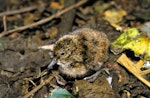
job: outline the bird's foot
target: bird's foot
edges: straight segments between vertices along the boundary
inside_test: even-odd
[[[98,71],[92,75],[84,78],[84,80],[88,80],[90,82],[94,82],[102,72],[105,72],[109,75],[110,74],[108,69],[106,68],[104,68]]]

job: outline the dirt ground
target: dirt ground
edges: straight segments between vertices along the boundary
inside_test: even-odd
[[[116,22],[124,29],[130,27],[137,27],[149,21],[150,19],[150,1],[146,0],[142,1],[143,0],[0,0],[1,5],[0,8],[0,60],[0,98],[47,98],[53,90],[58,87],[64,88],[66,89],[77,98],[150,98],[150,89],[119,64],[116,61],[120,55],[115,55],[109,50],[109,58],[105,66],[110,65],[110,75],[113,79],[110,85],[107,80],[108,76],[106,73],[102,73],[98,79],[92,83],[89,82],[82,79],[71,79],[64,76],[59,73],[57,68],[50,70],[47,69],[47,65],[51,62],[52,59],[49,55],[49,50],[38,49],[39,45],[40,46],[52,44],[59,38],[64,35],[78,28],[85,27],[89,27],[100,31],[106,33],[111,44],[121,33],[121,32],[111,25],[111,24],[105,17],[105,12],[108,10],[117,9],[125,11],[126,15],[122,16],[120,20]],[[69,7],[74,5],[82,1],[86,2],[82,4],[61,14],[62,10]],[[136,61],[140,59],[134,56],[133,52],[128,50],[123,52]],[[55,15],[52,19],[45,21],[44,19],[52,16]],[[23,26],[30,26],[23,29],[16,29]],[[40,24],[35,24],[34,26],[30,25],[37,22],[40,21]],[[149,74],[145,77],[150,81],[150,76]],[[57,16],[56,13],[60,13]],[[15,10],[19,12],[15,12]]]

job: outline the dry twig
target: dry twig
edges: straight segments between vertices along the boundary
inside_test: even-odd
[[[6,16],[3,16],[3,24],[4,28],[3,33],[6,34],[7,30],[7,25],[6,20]]]
[[[8,31],[7,30],[6,17],[7,16],[3,16],[3,22],[4,28],[4,32]]]
[[[10,30],[5,33],[3,31],[0,35],[0,38],[6,35],[10,34],[14,32],[21,31],[26,29],[35,27],[36,26],[40,25],[49,21],[60,16],[65,13],[71,10],[80,6],[88,1],[89,0],[82,0],[77,3],[73,5],[72,5],[69,7],[59,12],[58,12],[55,14],[49,17],[36,22],[29,25],[24,26],[20,27],[19,27],[15,29]]]
[[[5,16],[12,15],[22,13],[32,11],[38,8],[37,6],[29,6],[31,7],[24,8],[22,9],[9,11],[0,13],[0,18],[1,16]]]
[[[146,85],[149,87],[150,87],[150,82],[144,78],[144,75],[150,73],[150,70],[147,70],[147,72],[141,71],[139,66],[142,66],[140,65],[144,63],[140,61],[142,60],[140,60],[137,64],[135,64],[124,54],[123,54],[118,58],[117,62],[121,64],[123,66],[136,77]]]
[[[49,83],[50,83],[51,79],[52,81],[53,76],[49,76],[49,78],[45,80],[39,85],[37,86],[31,91],[24,96],[23,97],[23,98],[27,98],[36,92],[45,85]]]

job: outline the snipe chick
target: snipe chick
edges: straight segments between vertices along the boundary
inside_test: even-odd
[[[48,68],[52,68],[55,64],[59,65],[59,69],[60,73],[61,73],[73,78],[79,77],[83,77],[87,75],[87,73],[94,71],[96,72],[96,73],[89,77],[85,78],[86,79],[93,78],[93,80],[96,79],[96,78],[101,71],[103,63],[106,62],[107,58],[108,58],[107,54],[108,54],[109,41],[105,33],[99,32],[99,31],[88,28],[81,28],[72,32],[68,35],[66,35],[62,37],[55,43],[53,51],[53,55],[54,57],[52,61],[48,66]]]

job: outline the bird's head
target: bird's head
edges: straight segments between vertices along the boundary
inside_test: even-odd
[[[48,68],[52,68],[53,65],[57,64],[62,66],[66,66],[70,65],[73,61],[71,58],[74,51],[75,53],[77,46],[78,43],[77,38],[75,35],[66,35],[64,36],[57,41],[56,42],[53,49],[53,59],[51,63],[49,64]]]

